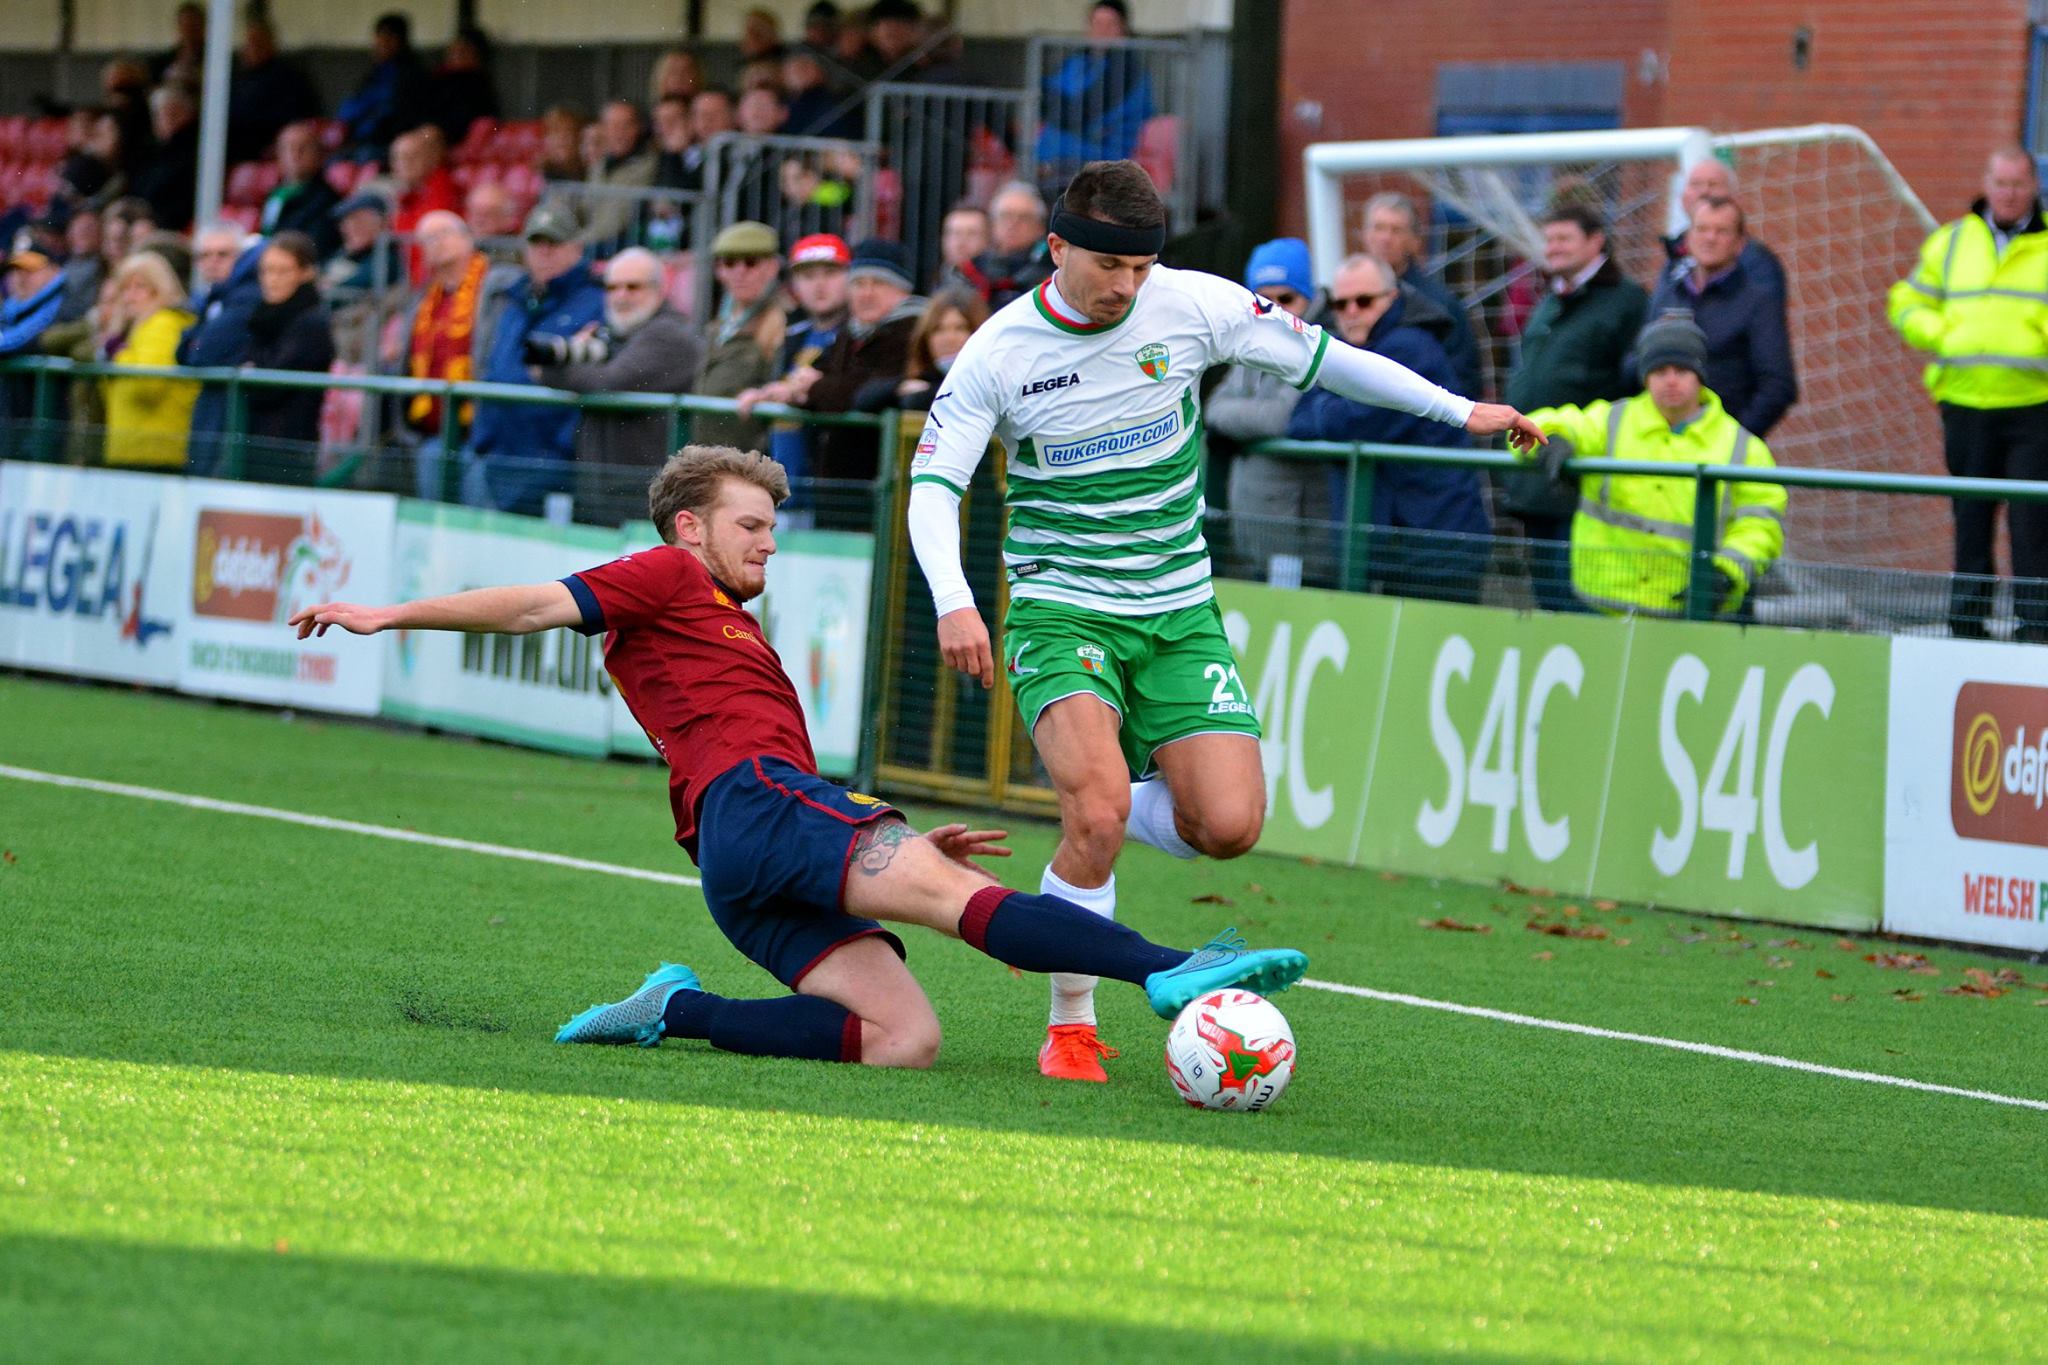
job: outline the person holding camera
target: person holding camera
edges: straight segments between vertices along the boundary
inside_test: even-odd
[[[702,368],[704,348],[701,336],[663,296],[663,265],[651,251],[634,246],[611,258],[604,275],[604,317],[567,338],[539,333],[527,338],[525,356],[538,383],[579,393],[687,393]],[[667,414],[660,412],[597,412],[585,414],[576,438],[574,488],[579,519],[612,524],[638,512],[651,471],[659,468],[670,455]]]
[[[585,260],[576,215],[564,205],[545,200],[530,213],[525,225],[525,271],[504,288],[504,306],[494,324],[482,380],[526,385],[534,383],[528,341],[536,336],[571,337],[604,316],[604,293]],[[497,401],[479,401],[463,455],[462,500],[465,504],[529,514],[541,513],[548,493],[567,489],[579,414],[573,407]]]

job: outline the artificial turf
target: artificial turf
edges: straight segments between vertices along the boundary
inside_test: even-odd
[[[918,1074],[736,1058],[690,1043],[646,1051],[554,1047],[551,1030],[582,1005],[619,994],[659,959],[685,961],[734,995],[776,989],[718,937],[693,890],[0,778],[0,1359],[612,1359],[624,1351],[776,1359],[1307,1359],[1388,1354],[1611,1358],[1847,1353],[2012,1358],[2048,1328],[2046,1114],[1299,989],[1281,998],[1303,1050],[1293,1088],[1265,1115],[1198,1115],[1173,1099],[1158,1056],[1164,1028],[1129,987],[1102,988],[1104,1035],[1125,1049],[1106,1088],[1048,1082],[1034,1072],[1045,990],[956,943],[912,931],[911,956],[948,1033],[938,1069]],[[1193,943],[1233,920],[1257,942],[1299,944],[1324,979],[2024,1096],[2048,1096],[2048,991],[1943,994],[2015,963],[1929,950],[1930,976],[1863,960],[1901,945],[1264,858],[1184,865],[1136,848],[1123,865],[1120,914],[1158,939]],[[117,690],[0,677],[0,762],[688,874],[669,837],[659,771]],[[1030,884],[1053,842],[1049,828],[1017,825],[1008,881]]]

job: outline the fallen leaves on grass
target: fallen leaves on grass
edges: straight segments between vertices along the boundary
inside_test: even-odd
[[[1825,969],[1817,969],[1815,974],[1817,978],[1830,980],[1835,979],[1835,974]]]
[[[1796,950],[1804,949],[1809,946],[1797,938],[1769,939],[1767,946],[1775,949]]]
[[[1850,952],[1859,952],[1861,945],[1855,941],[1845,938],[1839,938],[1834,941],[1834,946],[1840,950]]]
[[[1857,998],[1853,993],[1847,994],[1836,993],[1831,995],[1831,1000],[1838,1003],[1851,1002]]]
[[[1733,1002],[1739,1006],[1753,1006],[1759,1003],[1756,997],[1737,997]]]
[[[16,865],[19,861],[17,855],[10,849],[0,849],[0,862],[8,866]]]
[[[1903,952],[1893,953],[1875,953],[1865,954],[1863,959],[1883,969],[1908,971],[1914,974],[1933,976],[1940,974],[1940,969],[1930,964],[1923,954]]]
[[[1772,955],[1767,957],[1767,966],[1774,970],[1786,970],[1791,968],[1795,965],[1791,959],[1780,956]]]
[[[1264,894],[1266,889],[1262,884],[1254,882],[1246,884],[1245,890],[1247,894]]]
[[[1555,921],[1533,919],[1525,923],[1526,930],[1548,935],[1578,939],[1601,940],[1610,937],[1605,927],[1597,925],[1576,925]]]
[[[2007,993],[2010,986],[2019,983],[2019,973],[2010,969],[2003,969],[1996,974],[1977,968],[1965,968],[1964,973],[1965,981],[1955,986],[1945,988],[1943,993],[1956,996],[1969,996],[1981,998],[1997,998]]]
[[[1909,988],[1897,988],[1890,993],[1892,998],[1896,1001],[1904,1003],[1914,1003],[1921,1002],[1926,998],[1924,992]]]
[[[1492,932],[1492,925],[1466,923],[1449,917],[1440,917],[1433,920],[1427,919],[1417,919],[1418,926],[1428,929],[1466,933],[1488,934]]]
[[[1236,903],[1231,899],[1217,893],[1206,893],[1191,898],[1190,904],[1209,904],[1225,906],[1232,906]]]
[[[1543,950],[1531,955],[1533,961],[1546,962],[1553,960],[1555,956],[1555,952],[1548,950]],[[2048,1002],[2041,1002],[2047,1005]]]
[[[1591,903],[1595,910],[1606,912],[1619,909],[1619,902],[1608,899],[1597,899]]]

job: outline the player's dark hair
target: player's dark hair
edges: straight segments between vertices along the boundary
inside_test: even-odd
[[[1083,166],[1066,188],[1063,205],[1068,212],[1124,227],[1155,228],[1165,224],[1167,210],[1149,174],[1133,160],[1093,161]]]
[[[764,489],[778,507],[791,495],[788,477],[782,466],[759,451],[743,451],[730,446],[688,445],[668,459],[649,485],[649,514],[665,543],[673,543],[675,517],[685,509],[701,516],[717,504],[726,480],[735,479]]]
[[[1597,234],[1604,236],[1607,230],[1604,219],[1592,206],[1578,202],[1565,202],[1554,205],[1543,217],[1542,225],[1546,226],[1558,223],[1571,223],[1577,225],[1588,237]]]

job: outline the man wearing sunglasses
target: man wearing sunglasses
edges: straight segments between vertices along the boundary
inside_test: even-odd
[[[604,272],[604,318],[569,337],[531,337],[538,383],[579,393],[677,393],[689,391],[703,360],[703,343],[696,329],[665,300],[663,264],[650,250],[632,246],[612,257]],[[602,524],[617,524],[640,514],[648,479],[669,457],[667,414],[659,412],[587,412],[580,425],[576,442],[575,498],[578,518]]]
[[[1257,719],[1215,606],[1204,527],[1198,382],[1209,366],[1234,362],[1485,436],[1506,432],[1518,443],[1540,443],[1542,434],[1513,408],[1465,400],[1390,360],[1350,346],[1231,281],[1157,264],[1166,239],[1166,210],[1149,176],[1133,161],[1089,162],[1075,177],[1052,216],[1047,241],[1055,275],[1003,309],[969,339],[935,398],[913,460],[908,522],[914,549],[932,589],[943,660],[987,687],[995,682],[995,652],[961,565],[960,500],[994,437],[1008,446],[1004,556],[1010,586],[1003,659],[1022,715],[1061,802],[1062,840],[1040,887],[1109,918],[1115,909],[1114,863],[1127,834],[1179,856],[1239,857],[1255,844],[1266,808]],[[1092,977],[1059,974],[1040,1071],[1055,1078],[1103,1081],[1109,1048],[1096,1035]]]
[[[780,242],[774,229],[765,223],[745,219],[722,228],[712,243],[714,280],[721,295],[717,313],[706,326],[706,354],[696,392],[709,396],[734,398],[775,381],[788,321],[781,284]],[[733,446],[742,449],[765,449],[767,436],[765,424],[750,417],[701,415],[693,419],[691,437],[696,444]]]
[[[1478,473],[1473,470],[1389,461],[1375,468],[1368,498],[1360,498],[1340,467],[1327,467],[1336,513],[1368,535],[1370,583],[1352,582],[1341,586],[1456,601],[1475,602],[1489,547],[1490,527]],[[1333,325],[1345,343],[1398,364],[1436,384],[1449,387],[1457,382],[1455,364],[1438,338],[1415,321],[1436,306],[1426,295],[1411,294],[1388,261],[1362,253],[1345,260],[1332,282],[1330,305]],[[1287,434],[1292,439],[1461,448],[1468,444],[1467,432],[1421,415],[1321,387],[1304,394],[1290,417]]]

